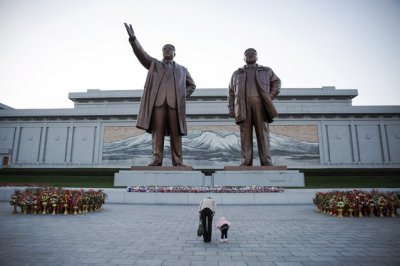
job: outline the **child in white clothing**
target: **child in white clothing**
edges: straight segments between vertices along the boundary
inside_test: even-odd
[[[227,235],[229,228],[231,224],[225,217],[220,217],[217,222],[216,226],[221,232],[221,238],[220,242],[227,242],[228,240]]]

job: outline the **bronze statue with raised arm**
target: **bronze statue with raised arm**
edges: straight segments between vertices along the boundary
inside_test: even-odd
[[[196,86],[191,76],[186,68],[178,64],[173,60],[176,54],[174,45],[168,44],[164,45],[162,49],[163,59],[160,61],[148,55],[141,46],[136,37],[132,25],[125,25],[133,51],[140,62],[148,71],[137,119],[136,127],[143,129],[152,134],[152,161],[148,166],[161,166],[163,162],[164,138],[166,135],[170,135],[171,156],[173,166],[183,166],[182,153],[182,136],[187,134],[186,115],[186,98],[192,94]]]
[[[252,48],[248,48],[244,54],[245,66],[236,70],[233,74],[229,85],[228,96],[228,105],[230,117],[235,118],[235,122],[240,126],[240,132],[242,161],[241,166],[253,166],[253,127],[255,130],[261,166],[272,166],[270,150],[270,144],[269,125],[278,114],[272,102],[272,100],[280,93],[281,82],[271,68],[256,64],[258,59],[256,50]]]

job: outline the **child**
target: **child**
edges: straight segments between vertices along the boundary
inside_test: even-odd
[[[231,224],[226,218],[222,217],[220,217],[216,225],[216,226],[221,232],[221,238],[220,242],[226,242],[228,241],[227,234],[229,228]]]

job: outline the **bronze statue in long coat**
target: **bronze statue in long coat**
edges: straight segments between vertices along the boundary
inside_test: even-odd
[[[272,123],[273,119],[278,115],[277,111],[272,101],[280,92],[281,82],[271,68],[256,64],[258,59],[256,49],[250,48],[245,51],[245,59],[246,65],[233,73],[229,86],[228,95],[228,105],[230,117],[235,118],[235,122],[240,126],[240,131],[242,158],[242,166],[251,166],[253,163],[253,128],[255,129],[261,165],[266,166],[272,165],[270,150],[269,123]]]
[[[186,98],[192,94],[196,87],[194,81],[186,68],[173,61],[175,54],[175,46],[168,44],[163,47],[163,61],[158,60],[148,55],[137,40],[131,25],[124,24],[130,37],[129,41],[133,49],[134,53],[140,62],[148,71],[137,119],[136,127],[143,129],[152,134],[152,145],[153,157],[150,166],[161,166],[163,158],[164,136],[170,135],[171,143],[171,151],[172,165],[179,166],[183,165],[182,160],[182,147],[181,136],[187,135],[186,114]]]

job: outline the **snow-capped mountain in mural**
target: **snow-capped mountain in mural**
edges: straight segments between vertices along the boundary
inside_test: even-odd
[[[224,131],[204,131],[196,130],[188,132],[190,133],[182,139],[184,162],[191,165],[235,165],[239,163],[241,158],[240,149],[240,138],[238,132]],[[119,162],[128,162],[134,165],[146,165],[151,159],[151,146],[152,140],[150,134],[145,133],[140,135],[126,139],[109,143],[104,143],[103,152],[103,163],[116,164]],[[291,161],[301,162],[302,164],[319,163],[319,150],[318,143],[314,143],[306,142],[278,134],[271,133],[271,151],[274,163],[287,164]],[[169,138],[166,138],[164,151],[165,165],[169,165],[170,157],[170,151]],[[254,162],[258,161],[257,142],[254,135]]]

